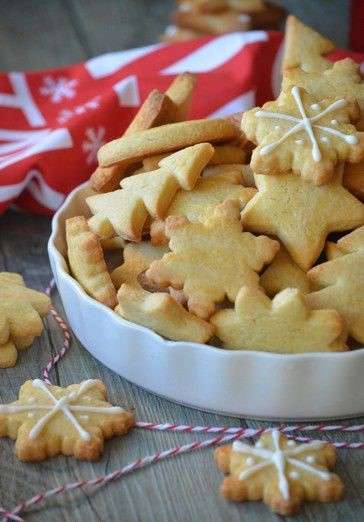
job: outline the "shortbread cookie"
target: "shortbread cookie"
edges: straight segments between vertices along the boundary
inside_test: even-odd
[[[364,226],[339,240],[337,246],[341,253],[332,256],[332,260],[317,266],[310,270],[307,275],[310,280],[317,290],[307,295],[308,304],[314,308],[330,307],[338,310],[345,320],[347,324],[349,335],[360,343],[364,343]]]
[[[289,15],[286,22],[284,54],[283,59],[283,70],[289,69],[295,67],[299,67],[303,70],[308,72],[315,71],[319,72],[323,71],[329,67],[329,62],[321,56],[324,55],[335,49],[335,45],[331,41],[304,24],[297,18],[292,15]]]
[[[0,272],[0,368],[5,368],[14,366],[17,359],[17,350],[21,350],[31,345],[35,337],[39,336],[43,330],[43,324],[41,318],[49,312],[51,305],[50,299],[46,294],[30,289],[26,287],[23,278],[19,274],[7,272]]]
[[[255,188],[254,174],[250,166],[251,165],[233,164],[227,164],[225,165],[208,165],[204,170],[202,175],[204,179],[205,178],[213,176],[225,175],[225,174],[233,172],[237,174],[241,177],[241,183],[246,187],[251,187]]]
[[[169,124],[139,132],[133,135],[119,138],[108,143],[101,147],[98,153],[99,162],[101,166],[108,166],[117,163],[127,161],[138,161],[148,156],[169,152],[200,143],[207,142],[222,142],[232,140],[241,136],[239,130],[229,117],[224,119],[210,119],[194,120]]]
[[[257,189],[251,188],[246,188],[241,184],[242,178],[238,171],[230,171],[222,174],[205,178],[199,179],[192,191],[179,191],[174,198],[168,211],[168,215],[181,216],[185,217],[190,221],[202,221],[208,217],[213,211],[215,207],[228,199],[236,199],[240,201],[242,210],[248,201],[255,195]],[[164,233],[164,225],[162,221],[157,221],[151,224],[150,234],[153,244],[168,244],[168,239]]]
[[[336,451],[334,446],[327,442],[314,441],[306,444],[297,444],[274,428],[272,431],[263,434],[254,446],[236,440],[232,445],[219,447],[215,451],[215,458],[218,468],[227,475],[220,489],[222,495],[229,500],[239,502],[250,500],[262,500],[275,512],[281,515],[288,516],[297,512],[304,501],[330,502],[339,500],[342,496],[344,491],[344,486],[339,476],[328,471],[334,468],[336,460]]]
[[[96,460],[102,455],[104,440],[113,436],[126,434],[135,424],[134,415],[120,407],[113,407],[106,399],[106,388],[100,380],[88,380],[63,388],[53,385],[49,385],[39,379],[26,381],[20,388],[18,401],[5,405],[0,405],[0,436],[16,439],[15,452],[19,459],[26,462],[43,460],[49,457],[54,457],[61,454],[83,460]]]
[[[342,98],[338,99],[328,99],[316,98],[297,86],[294,86],[287,91],[283,91],[277,100],[267,103],[261,108],[255,108],[244,113],[242,120],[242,127],[247,137],[258,146],[253,152],[251,160],[251,167],[255,173],[270,175],[274,175],[292,171],[301,175],[304,179],[320,184],[328,182],[333,175],[335,166],[339,161],[360,162],[364,157],[364,136],[356,132],[356,128],[349,122],[358,120],[360,112],[356,101]]]
[[[243,231],[239,217],[240,201],[228,200],[221,205],[216,207],[214,213],[208,217],[204,223],[196,222],[189,222],[186,218],[171,216],[166,220],[166,232],[170,239],[169,246],[172,252],[165,254],[161,260],[153,262],[146,273],[146,278],[159,285],[166,287],[171,286],[177,289],[182,289],[188,300],[188,307],[190,311],[203,318],[208,318],[214,311],[216,303],[222,301],[226,296],[233,302],[242,284],[258,285],[259,277],[257,273],[263,268],[264,264],[270,262],[279,248],[278,242],[263,236],[256,237]]]
[[[156,218],[164,218],[171,202],[179,187],[187,190],[191,190],[213,153],[213,147],[207,143],[203,143],[182,150],[162,160],[163,167],[158,170],[128,177],[121,182],[122,189],[104,194],[98,194],[85,199],[94,216],[88,221],[90,226],[101,238],[117,235],[133,241],[141,241],[143,228],[149,215]]]
[[[306,271],[313,266],[323,249],[327,235],[331,232],[349,230],[364,224],[364,205],[348,192],[341,184],[341,175],[338,171],[334,180],[325,185],[319,186],[306,182],[298,176],[290,175],[273,176],[255,175],[255,181],[259,191],[248,203],[242,213],[242,220],[245,229],[254,232],[277,236],[282,242],[297,265]]]
[[[162,292],[150,293],[140,288],[130,285],[122,284],[118,292],[119,305],[114,310],[128,320],[150,328],[161,335],[169,339],[176,341],[182,341],[202,343],[206,343],[213,335],[213,327],[209,323],[190,313],[168,293]]]
[[[220,35],[230,32],[251,30],[251,24],[249,16],[241,16],[233,12],[224,12],[213,14],[204,14],[177,10],[172,13],[172,19],[173,23],[180,27],[207,34],[214,35]]]
[[[165,115],[165,123],[184,121],[187,117],[197,79],[194,74],[186,72],[177,76],[173,81],[165,93],[167,97],[171,100],[172,104],[169,106]]]
[[[347,163],[344,168],[343,185],[353,194],[364,203],[364,162],[361,162],[357,164],[351,164]]]
[[[280,292],[271,301],[259,287],[253,287],[243,286],[236,297],[234,310],[228,309],[219,311],[209,320],[216,327],[216,335],[222,340],[224,347],[229,348],[280,353],[296,353],[338,351],[347,350],[346,343],[345,323],[337,311],[327,309],[311,310],[305,301],[304,294],[295,288],[288,288]]]
[[[168,293],[162,292],[149,293],[140,286],[139,277],[150,265],[152,261],[159,259],[169,250],[164,247],[155,247],[146,241],[138,244],[128,244],[124,250],[124,261],[122,265],[113,271],[111,276],[115,286],[120,287],[118,294],[118,305],[114,310],[128,320],[150,328],[167,338],[178,341],[207,342],[213,334],[213,327],[201,319],[189,313],[181,304],[181,296],[178,296],[178,301]]]
[[[123,253],[123,264],[112,271],[111,278],[116,288],[120,288],[121,284],[126,283],[134,286],[138,285],[138,276],[148,268],[152,262],[162,258],[164,254],[168,252],[168,248],[164,247],[153,246],[150,242],[144,241],[140,243],[128,243],[125,247]]]
[[[101,245],[100,240],[96,234],[90,230],[86,220],[83,216],[77,216],[66,220],[66,230],[67,252],[69,265],[72,273],[79,283],[90,296],[107,306],[113,308],[116,304],[116,292],[107,269]]]
[[[305,271],[295,264],[286,249],[281,245],[280,249],[277,253],[273,260],[260,277],[260,284],[269,296],[273,297],[281,291],[287,288],[296,288],[304,294],[310,292],[310,285]]]
[[[302,88],[317,98],[332,98],[355,99],[358,103],[361,113],[360,119],[356,126],[360,130],[364,130],[364,84],[360,70],[360,66],[351,59],[347,58],[334,63],[327,61],[327,69],[323,71],[315,71],[307,72],[299,67],[285,71],[283,78],[282,89],[287,91],[294,86]]]

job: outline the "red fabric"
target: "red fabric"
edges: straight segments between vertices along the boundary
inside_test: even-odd
[[[96,166],[96,153],[101,144],[121,135],[142,102],[152,88],[166,89],[176,75],[187,70],[198,73],[198,81],[190,116],[196,118],[229,114],[262,103],[278,94],[282,34],[257,31],[248,33],[236,33],[171,45],[158,45],[100,56],[78,65],[39,72],[1,74],[0,82],[0,214],[13,202],[25,209],[42,213],[51,213],[56,210],[70,191],[90,176]],[[363,60],[363,55],[339,51],[333,54],[333,60],[349,55],[359,62]]]
[[[353,50],[357,51],[364,52],[364,0],[351,0],[351,19],[350,42],[350,46]]]

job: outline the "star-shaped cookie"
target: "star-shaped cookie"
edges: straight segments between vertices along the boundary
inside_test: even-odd
[[[5,405],[0,405],[0,436],[16,439],[15,451],[18,458],[23,461],[39,461],[62,454],[75,457],[82,460],[94,460],[99,458],[103,450],[104,440],[116,435],[126,434],[134,424],[134,415],[120,407],[113,407],[106,399],[106,388],[100,380],[88,380],[63,388],[47,384],[39,379],[26,381],[20,388],[18,401]]]
[[[43,325],[41,317],[47,314],[51,305],[50,299],[46,294],[30,289],[26,287],[23,278],[19,274],[6,272],[0,272],[0,368],[11,367],[15,365],[17,358],[17,350],[21,350],[31,345],[35,337],[39,336],[43,330]]]
[[[326,237],[330,232],[350,230],[364,224],[364,205],[346,190],[341,184],[341,173],[337,172],[335,178],[328,184],[320,186],[305,182],[300,176],[289,175],[271,176],[255,175],[255,181],[259,191],[248,203],[242,213],[242,221],[245,229],[254,232],[277,236],[282,242],[297,265],[306,271],[311,268],[323,249]]]
[[[345,341],[346,337],[344,321],[336,310],[311,310],[305,301],[305,297],[298,289],[290,288],[283,290],[271,301],[259,287],[253,287],[243,286],[239,292],[235,302],[235,309],[219,310],[209,321],[216,327],[216,335],[222,340],[224,347],[229,348],[271,352],[278,353],[298,353],[328,351],[342,351],[346,349]]]
[[[243,231],[239,216],[240,203],[236,200],[227,200],[222,204],[216,207],[214,213],[203,222],[190,222],[184,218],[171,216],[166,220],[166,229],[167,235],[170,239],[169,246],[172,252],[165,254],[161,260],[153,262],[146,273],[146,278],[155,283],[166,287],[170,285],[178,289],[182,289],[188,300],[188,307],[190,311],[203,318],[208,318],[214,311],[216,303],[222,301],[226,296],[233,302],[242,284],[257,285],[259,280],[258,272],[272,259],[279,248],[278,242],[263,236],[256,237],[249,233]]]
[[[267,103],[261,108],[255,108],[244,113],[242,119],[242,127],[247,137],[258,146],[253,152],[251,160],[251,166],[254,172],[269,175],[274,175],[292,171],[317,184],[327,183],[333,175],[335,165],[340,161],[358,162],[364,158],[364,138],[350,122],[358,120],[360,114],[357,102],[353,99],[341,98],[317,98],[295,85],[286,91],[282,91],[278,99]]]
[[[238,502],[263,500],[273,511],[281,515],[291,515],[298,511],[303,501],[315,501],[326,502],[337,501],[342,497],[344,490],[343,484],[339,477],[329,471],[334,467],[336,460],[336,451],[334,446],[327,442],[315,441],[305,444],[297,444],[275,429],[263,434],[253,447],[240,441],[236,441],[231,445],[220,447],[215,450],[215,458],[218,468],[227,475],[221,487],[221,493],[226,499]]]
[[[350,336],[360,343],[364,343],[364,226],[351,233],[338,241],[336,253],[331,260],[315,267],[308,272],[307,276],[317,290],[307,295],[308,303],[314,308],[330,307],[337,309],[345,319]]]

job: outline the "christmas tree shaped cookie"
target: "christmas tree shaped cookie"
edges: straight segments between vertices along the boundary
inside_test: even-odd
[[[330,307],[337,309],[345,319],[350,336],[360,343],[364,343],[364,226],[338,241],[336,255],[329,261],[313,268],[307,273],[308,277],[317,290],[307,296],[308,303],[314,308]]]
[[[124,179],[121,183],[121,189],[105,194],[98,194],[85,199],[94,215],[89,221],[90,228],[103,238],[118,235],[128,240],[141,241],[143,227],[149,215],[158,218],[164,217],[174,196],[179,188],[191,191],[203,169],[215,151],[209,143],[203,143],[182,150],[163,160],[164,167],[152,172],[138,174]]]
[[[211,319],[211,323],[216,327],[216,334],[223,342],[224,346],[228,348],[263,351],[271,351],[277,353],[298,353],[324,351],[341,351],[346,349],[345,340],[345,325],[343,320],[336,310],[311,310],[305,301],[304,295],[297,289],[286,289],[277,294],[272,301],[257,287],[244,286],[240,290],[235,302],[235,309],[220,310]]]
[[[239,216],[240,203],[235,200],[227,200],[221,205],[216,207],[214,213],[207,218],[205,222],[190,222],[184,218],[171,216],[166,220],[166,232],[170,239],[169,246],[172,252],[165,254],[161,260],[153,262],[146,273],[146,277],[152,282],[166,287],[170,285],[177,289],[182,289],[188,300],[188,306],[190,311],[203,318],[208,318],[214,311],[216,303],[222,301],[226,296],[233,302],[239,290],[243,284],[257,285],[259,280],[258,272],[262,269],[265,263],[269,263],[279,248],[278,242],[263,236],[256,237],[249,233],[243,231]]]

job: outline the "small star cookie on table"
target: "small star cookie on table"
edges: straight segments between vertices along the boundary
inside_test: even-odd
[[[316,290],[306,296],[309,304],[313,308],[329,307],[338,310],[345,320],[347,325],[349,335],[360,343],[364,343],[364,225],[341,239],[337,243],[335,253],[331,255],[332,259],[313,268],[306,274]]]
[[[270,262],[279,248],[279,243],[264,236],[256,237],[249,233],[244,232],[239,217],[240,202],[236,200],[227,200],[222,204],[216,207],[213,213],[203,222],[191,222],[180,216],[167,218],[166,225],[166,232],[170,240],[169,245],[171,252],[165,254],[161,260],[153,262],[146,272],[146,278],[152,282],[165,287],[171,286],[177,289],[182,289],[188,301],[188,307],[190,311],[203,318],[207,318],[215,311],[215,303],[223,301],[226,295],[233,303],[242,284],[257,285],[259,280],[258,272],[262,269],[265,264]]]
[[[30,289],[26,287],[23,278],[19,274],[6,272],[0,272],[0,368],[13,367],[16,363],[18,350],[22,350],[31,345],[35,337],[39,336],[43,330],[43,324],[41,318],[49,312],[51,305],[50,299],[46,294]]]
[[[217,336],[222,340],[224,347],[229,348],[271,352],[278,353],[295,353],[343,351],[347,349],[345,342],[346,338],[345,322],[337,311],[333,309],[312,310],[307,304],[304,296],[298,289],[290,288],[283,290],[271,301],[259,287],[253,287],[243,286],[238,294],[235,303],[235,309],[228,309],[220,310],[209,320],[215,327]]]
[[[126,434],[135,423],[133,414],[120,407],[112,406],[106,399],[106,389],[103,383],[99,380],[90,379],[64,388],[47,384],[39,379],[26,381],[20,388],[18,401],[5,405],[0,405],[0,436],[16,439],[15,450],[17,457],[23,461],[39,461],[62,454],[84,460],[95,460],[99,458],[103,450],[104,440],[117,435]]]
[[[236,440],[232,445],[220,447],[215,450],[215,458],[218,468],[227,475],[220,489],[222,496],[229,500],[238,502],[263,500],[275,513],[287,516],[296,513],[304,501],[330,502],[339,500],[343,496],[344,486],[340,478],[329,470],[333,469],[336,461],[336,451],[334,446],[327,442],[315,441],[305,444],[297,444],[274,428],[269,432],[263,434],[254,446]]]
[[[350,230],[364,224],[364,205],[346,190],[341,183],[342,176],[339,170],[332,181],[325,185],[319,186],[306,182],[299,177],[291,174],[276,176],[255,175],[255,181],[259,191],[247,204],[242,213],[242,220],[244,228],[253,232],[263,233],[276,236],[280,239],[295,263],[302,269],[306,271],[311,268],[323,250],[326,238],[330,232]]]
[[[292,171],[305,179],[313,182],[318,185],[328,182],[333,177],[335,165],[342,160],[356,163],[364,159],[364,136],[357,132],[355,126],[350,123],[358,120],[360,115],[358,104],[355,100],[343,98],[337,99],[317,99],[298,86],[294,86],[290,89],[282,92],[277,100],[266,103],[262,108],[254,108],[244,113],[242,119],[242,128],[248,139],[254,142],[257,146],[252,153],[251,166],[254,172],[267,175],[275,175]]]

